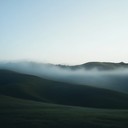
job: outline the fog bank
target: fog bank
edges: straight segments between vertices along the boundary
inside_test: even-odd
[[[62,68],[61,66],[54,65],[50,64],[46,64],[30,62],[0,62],[0,69],[6,69],[22,73],[38,76],[43,78],[52,80],[65,82],[69,83],[86,85],[104,88],[115,90],[117,91],[128,92],[128,68],[121,67],[116,69],[110,70],[100,70],[97,68],[87,69],[82,67],[82,66],[76,69],[71,69],[70,66],[66,66]]]

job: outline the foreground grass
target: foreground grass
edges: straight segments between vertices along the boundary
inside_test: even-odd
[[[101,109],[85,108],[79,107],[65,106],[61,105],[49,104],[38,102],[26,100],[22,100],[17,98],[14,98],[7,96],[0,95],[0,127],[3,128],[54,128],[127,128],[128,126],[128,110],[115,110]]]

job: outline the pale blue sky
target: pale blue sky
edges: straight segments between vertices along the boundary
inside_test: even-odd
[[[0,0],[0,60],[30,60],[34,61],[54,63],[71,64],[79,64],[91,61],[104,61],[119,62],[121,61],[128,62],[128,0]]]

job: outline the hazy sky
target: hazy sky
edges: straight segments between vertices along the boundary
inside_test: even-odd
[[[22,59],[26,60],[30,60],[42,62],[58,63],[67,64],[78,64],[87,62],[92,61],[104,61],[119,62],[121,61],[128,62],[128,0],[0,0],[0,60],[20,60]]]

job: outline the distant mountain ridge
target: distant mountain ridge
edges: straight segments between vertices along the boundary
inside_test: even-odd
[[[128,63],[120,62],[121,63],[107,62],[89,62],[77,65],[66,65],[60,64],[44,63],[40,63],[32,61],[28,62],[30,61],[22,61],[18,62],[0,62],[0,68],[4,68],[8,67],[9,69],[9,66],[6,65],[10,65],[10,68],[13,64],[21,64],[26,66],[28,65],[34,68],[38,66],[40,67],[40,66],[44,65],[50,67],[57,67],[64,68],[73,69],[77,69],[84,68],[89,70],[92,69],[107,70],[112,70],[120,68],[128,68]]]
[[[84,68],[88,70],[92,69],[105,70],[113,70],[121,68],[128,68],[128,63],[120,62],[120,63],[106,62],[88,62],[83,64],[71,66],[69,65],[60,65],[62,64],[58,65],[56,65],[62,68],[64,68],[77,69]]]

